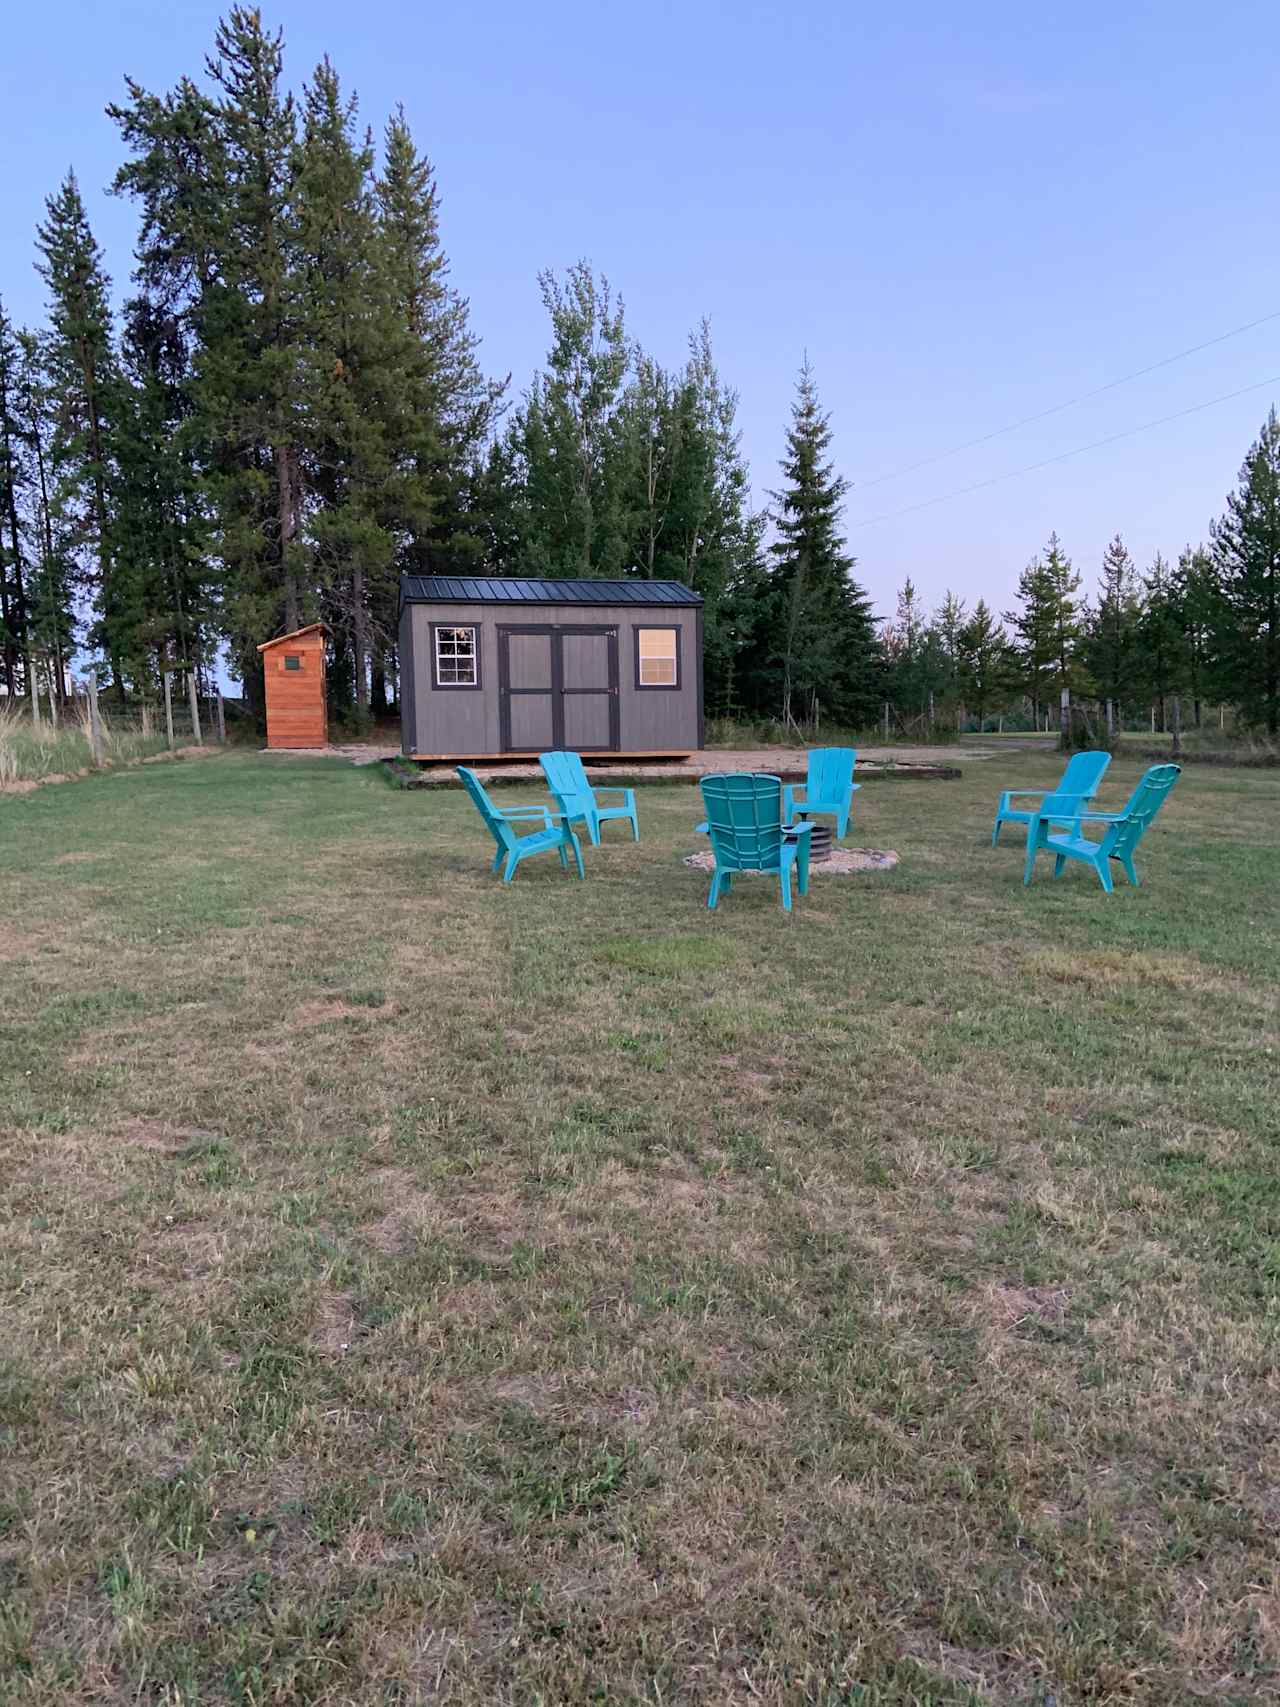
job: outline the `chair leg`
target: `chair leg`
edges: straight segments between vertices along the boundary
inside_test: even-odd
[[[1122,857],[1122,862],[1128,878],[1131,885],[1135,887],[1139,886],[1139,879],[1136,872],[1131,855]]]
[[[1066,864],[1066,856],[1058,854],[1055,858],[1054,873],[1054,878],[1060,877]]]
[[[798,844],[796,860],[799,892],[802,897],[807,896],[809,887],[809,876],[810,854],[808,843],[808,837],[803,837]]]
[[[718,868],[713,874],[709,892],[707,905],[709,909],[714,910],[717,906],[720,895],[722,883],[722,877]]]
[[[557,849],[558,858],[562,869],[568,870],[568,858],[566,845],[562,842]]]
[[[638,843],[640,839],[640,835],[638,823],[638,817],[636,809],[633,807],[629,815],[633,836],[633,841]]]
[[[507,856],[501,880],[505,883],[510,883],[520,860],[520,855],[518,851],[512,851]]]
[[[601,827],[598,815],[593,812],[587,815],[585,824],[588,834],[590,845],[599,846],[601,842]]]
[[[782,864],[779,870],[779,877],[783,908],[788,912],[792,911],[791,873],[789,864]]]
[[[1040,836],[1039,827],[1029,830],[1028,835],[1024,865],[1024,886],[1031,884],[1035,861],[1040,845]]]
[[[1095,867],[1104,891],[1109,894],[1113,892],[1113,882],[1107,860],[1096,862]]]
[[[850,814],[849,810],[846,809],[841,811],[838,816],[837,831],[837,839],[843,840],[847,833],[848,829]],[[801,893],[804,893],[803,888]]]
[[[570,841],[579,879],[585,879],[585,872],[582,854],[581,845],[576,835],[570,830]]]
[[[993,847],[998,844],[1001,827],[1004,820],[1000,815],[997,815],[994,824],[991,841]]]
[[[496,852],[491,868],[492,872],[497,872],[501,866],[504,856],[504,851],[500,845]]]

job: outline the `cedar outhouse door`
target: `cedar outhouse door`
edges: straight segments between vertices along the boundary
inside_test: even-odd
[[[500,739],[503,751],[573,750],[581,752],[617,750],[620,745],[618,640],[616,627],[581,625],[515,625],[498,627]]]

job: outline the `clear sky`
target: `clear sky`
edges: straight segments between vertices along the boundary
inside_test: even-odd
[[[297,86],[327,51],[375,129],[398,100],[438,170],[454,281],[470,298],[487,365],[523,386],[547,347],[535,273],[587,256],[624,294],[630,329],[660,360],[679,361],[689,327],[709,315],[721,370],[741,395],[741,425],[758,497],[774,482],[794,376],[807,349],[833,421],[837,464],[854,486],[845,517],[860,576],[885,614],[907,573],[934,602],[947,586],[1009,603],[1019,569],[1054,528],[1091,582],[1106,539],[1120,529],[1141,561],[1204,536],[1280,383],[1075,459],[871,527],[859,523],[1280,375],[1280,318],[1098,398],[899,479],[866,483],[1280,309],[1280,7],[1272,0],[1082,0],[1070,6],[921,0],[913,8],[821,0],[652,0],[642,8],[592,0],[492,0],[432,7],[408,0],[276,0],[263,14],[285,28],[288,75]],[[104,109],[130,75],[158,90],[201,68],[218,8],[185,0],[53,1],[10,8],[0,72],[1,291],[18,321],[41,311],[30,242],[45,196],[73,163],[117,286],[130,269],[133,209],[105,193],[121,151]]]

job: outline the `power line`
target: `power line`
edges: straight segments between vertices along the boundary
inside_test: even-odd
[[[1280,385],[1280,375],[1264,380],[1126,430],[1016,469],[1010,470],[973,484],[896,510],[857,520],[850,524],[850,529],[869,526],[928,508],[1115,443],[1267,387]]]
[[[1103,385],[949,449],[859,484],[860,491],[886,483],[960,454],[966,450],[980,446],[1029,424],[1034,424],[1235,337],[1280,318],[1280,309],[1113,380]]]

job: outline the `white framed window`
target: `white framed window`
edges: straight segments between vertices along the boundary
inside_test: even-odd
[[[434,686],[438,688],[479,688],[481,684],[478,636],[478,628],[473,625],[432,624],[433,646]]]
[[[680,685],[680,662],[679,629],[675,627],[637,627],[636,632],[636,687],[642,689],[677,689]]]

